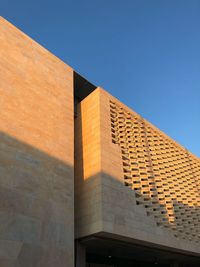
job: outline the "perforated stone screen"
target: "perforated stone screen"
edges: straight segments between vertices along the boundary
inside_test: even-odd
[[[127,110],[114,101],[110,101],[110,113],[112,142],[121,147],[121,154],[123,165],[124,185],[135,191],[136,199],[138,205],[143,205],[146,209],[147,214],[154,217],[159,227],[166,227],[174,231],[175,236],[199,242],[200,240],[200,160],[152,125],[140,116]]]

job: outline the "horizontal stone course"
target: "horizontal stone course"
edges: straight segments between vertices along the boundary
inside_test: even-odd
[[[73,69],[68,66],[4,19],[0,17],[0,74],[0,107],[1,111],[0,122],[0,267],[37,267],[74,266],[74,190],[73,171],[74,152],[73,89]]]

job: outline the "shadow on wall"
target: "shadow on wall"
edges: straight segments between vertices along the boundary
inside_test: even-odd
[[[159,228],[168,228],[174,236],[193,241],[197,244],[200,242],[200,207],[197,205],[191,205],[196,203],[196,193],[194,201],[191,194],[190,200],[191,204],[190,206],[181,202],[175,197],[181,194],[180,188],[178,188],[174,185],[169,184],[167,189],[164,187],[158,190],[158,185],[161,187],[160,183],[157,183],[154,177],[150,182],[146,176],[143,183],[141,180],[139,183],[140,190],[133,190],[134,182],[138,182],[136,178],[131,181],[131,187],[129,188],[125,186],[127,180],[124,178],[123,188],[126,192],[131,191],[130,195],[132,195],[132,201],[139,206],[144,208],[144,213],[150,217],[152,217]],[[81,105],[78,105],[77,109],[78,115],[75,119],[75,186],[77,189],[77,196],[75,199],[75,204],[79,198],[80,193],[83,191],[82,185],[89,183],[84,178],[84,168],[83,147],[82,124]],[[110,175],[105,173],[99,173],[96,177],[110,177]],[[143,186],[147,187],[148,194],[143,194],[141,189]],[[90,189],[97,193],[98,189],[94,190],[95,182],[94,182]],[[77,214],[80,218],[81,209],[77,206]],[[183,199],[189,195],[189,188],[186,188],[187,194],[184,194]],[[110,180],[114,180],[119,181],[115,177],[111,177]],[[86,158],[88,153],[85,146],[85,152]],[[153,160],[148,154],[152,165]],[[152,168],[152,178],[154,176],[154,172]],[[94,180],[95,175],[89,178]],[[105,203],[106,198],[101,200]],[[88,166],[91,163],[85,162]],[[159,190],[162,191],[161,195],[159,194]],[[105,178],[103,183],[107,183]],[[119,190],[119,196],[122,194]],[[89,141],[87,145],[89,149]],[[123,153],[119,156],[123,157]],[[122,166],[124,163],[122,158],[122,160]],[[121,203],[124,202],[121,198]],[[86,207],[89,209],[93,207]],[[83,194],[87,194],[85,191]],[[90,194],[94,194],[91,191]],[[150,197],[152,193],[153,197]],[[163,200],[160,200],[161,196]],[[109,182],[107,182],[108,186]]]
[[[81,241],[86,247],[87,254],[95,256],[87,259],[90,262],[100,262],[111,261],[109,258],[112,254],[112,259],[117,261],[118,263],[124,259],[124,266],[130,266],[125,264],[126,260],[130,260],[132,265],[134,260],[138,262],[138,266],[152,266],[157,258],[158,266],[169,266],[173,261],[178,262],[180,267],[200,267],[200,260],[198,256],[195,252],[198,248],[198,244],[193,241],[188,243],[188,239],[183,240],[174,237],[174,231],[170,230],[166,231],[158,226],[157,227],[155,217],[147,215],[146,210],[142,205],[136,205],[136,199],[134,195],[134,190],[126,187],[114,177],[102,172],[85,180],[79,181],[79,188],[76,188],[77,192],[76,215],[76,225],[77,237],[86,237],[92,235],[95,241]],[[124,244],[117,244],[120,241],[130,244],[128,250]],[[98,238],[102,238],[105,242],[100,244]],[[176,203],[178,207],[182,208],[181,203]],[[114,241],[109,246],[109,240]],[[198,212],[195,208],[192,212]],[[174,241],[177,247],[173,247]],[[181,226],[184,228],[184,221]],[[148,241],[146,238],[148,235]]]
[[[41,267],[56,267],[73,266],[73,246],[74,238],[73,234],[74,228],[74,222],[73,218],[74,214],[73,207],[73,171],[72,166],[68,166],[63,162],[44,153],[2,132],[0,134],[0,266]]]
[[[198,246],[200,243],[200,207],[198,206],[189,206],[180,202],[181,201],[173,200],[173,204],[175,220],[175,226],[174,228],[175,232],[175,236],[180,237],[183,239],[189,240],[191,241],[195,241]]]
[[[76,114],[74,121],[74,136],[75,134],[74,143],[74,179],[75,195],[74,199],[75,217],[75,232],[79,231],[78,230],[80,222],[80,218],[82,217],[82,210],[80,201],[80,197],[82,194],[84,178],[83,161],[83,144],[82,137],[83,139],[82,132],[82,126],[81,111],[81,107],[80,103],[76,103],[76,107],[75,109],[77,113]],[[75,234],[76,237],[76,233]]]
[[[138,115],[134,115],[130,112],[111,100],[110,102],[110,113],[112,142],[120,147],[121,151],[121,155],[124,177],[124,184],[133,190],[137,200],[137,204],[145,207],[148,214],[153,216],[158,226],[169,228],[175,236],[196,242],[200,242],[200,230],[198,225],[200,224],[199,209],[200,205],[199,184],[199,169],[200,167],[198,159],[190,154],[187,150],[177,144],[172,140]]]
[[[129,189],[133,191],[136,197],[136,201],[137,205],[145,207],[146,214],[154,219],[158,227],[165,228],[169,229],[174,236],[181,239],[194,242],[196,245],[200,244],[200,207],[196,205],[190,206],[179,201],[173,198],[170,202],[170,206],[167,207],[163,202],[160,202],[157,195],[157,200],[142,194],[137,191]]]
[[[171,230],[171,223],[167,221],[168,227],[168,231],[164,231],[162,236],[162,229],[157,224],[157,220],[154,215],[159,217],[159,213],[156,215],[157,211],[152,209],[152,214],[147,212],[144,201],[137,206],[138,197],[137,199],[138,192],[126,186],[116,178],[102,172],[96,174],[84,180],[84,165],[82,135],[82,126],[80,104],[77,110],[78,115],[75,120],[75,189],[76,197],[75,195],[76,237],[78,238],[92,235],[105,237],[105,231],[108,238],[121,238],[125,237],[124,241],[129,242],[145,240],[149,233],[153,237],[153,241],[148,241],[154,243],[154,245],[159,244],[159,238],[158,233],[166,240],[165,247],[168,246],[173,250],[173,240],[171,244],[170,238],[174,239],[178,249],[184,249],[184,244],[182,244],[181,239],[176,239],[174,236],[176,232]],[[180,266],[199,266],[199,260],[195,257],[187,255],[169,252],[163,251],[164,264],[175,260],[184,263]],[[200,207],[188,207],[176,201],[176,207],[180,212],[182,219],[180,223],[184,233],[185,228],[184,219],[184,209],[190,209],[191,213],[195,213],[198,219],[200,211]],[[119,257],[125,257],[126,253],[121,248],[117,251],[113,246],[113,252]],[[141,260],[151,261],[155,260],[155,252],[147,257],[142,254]],[[198,247],[197,243],[191,241],[191,248],[187,247],[188,242],[185,247],[190,249],[191,255],[193,244],[195,248],[193,252],[195,253]],[[94,247],[88,252],[95,253],[100,251]],[[146,243],[146,246],[152,246],[152,243]],[[103,254],[106,253],[105,248],[102,247]],[[145,196],[140,194],[141,201]],[[183,233],[182,237],[188,240]],[[129,233],[133,234],[132,239]],[[162,213],[161,218],[165,217]],[[101,228],[105,226],[108,228]],[[137,235],[137,228],[139,230]],[[114,236],[118,234],[118,237]]]

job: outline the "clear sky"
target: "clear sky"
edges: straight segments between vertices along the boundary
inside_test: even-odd
[[[0,0],[0,14],[71,66],[82,75],[95,84],[102,87],[118,98],[156,126],[199,157],[200,157],[200,0],[195,0],[56,0]]]

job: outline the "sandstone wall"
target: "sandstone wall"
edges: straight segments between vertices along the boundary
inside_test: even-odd
[[[114,238],[125,241],[174,250],[181,252],[199,254],[198,222],[199,218],[199,194],[197,186],[199,160],[190,154],[186,164],[185,150],[179,145],[118,100],[102,89],[98,88],[80,103],[78,116],[79,126],[83,131],[79,138],[79,146],[83,149],[78,153],[78,157],[82,162],[76,170],[75,178],[77,195],[76,203],[76,237],[81,238],[92,235]],[[185,173],[181,175],[181,169],[186,166]],[[167,154],[162,154],[164,145]],[[193,172],[195,168],[197,171],[195,179]]]
[[[73,182],[73,70],[49,52],[5,20],[0,18],[0,140],[0,266],[5,267],[15,266],[26,267],[30,266],[51,267],[73,266],[74,229],[73,222],[74,211]]]

